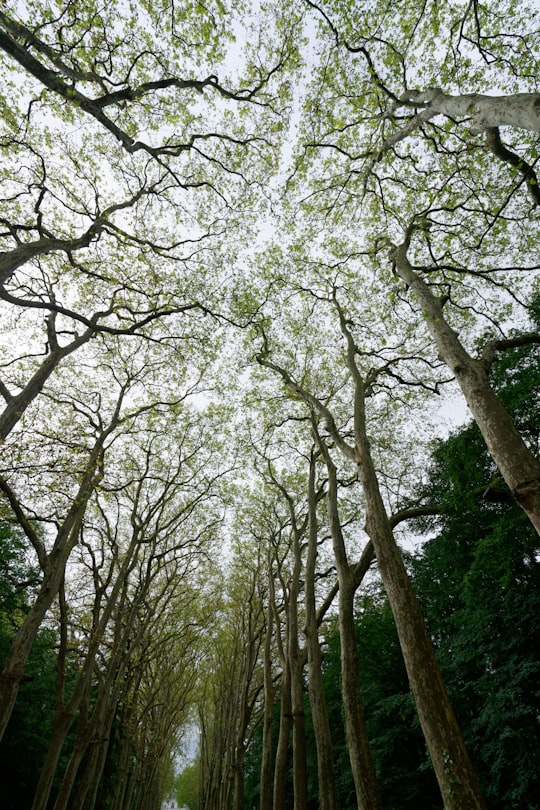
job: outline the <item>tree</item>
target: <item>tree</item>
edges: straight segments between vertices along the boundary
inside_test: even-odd
[[[40,630],[29,659],[25,680],[21,686],[21,698],[0,747],[0,774],[5,786],[3,802],[9,810],[16,808],[23,802],[30,807],[38,771],[46,752],[48,730],[51,724],[54,711],[54,692],[57,636],[54,630],[49,627]],[[0,550],[1,568],[0,591],[0,665],[8,654],[11,637],[23,620],[39,581],[39,573],[30,563],[25,547],[24,536],[6,505],[2,504],[0,522]]]
[[[391,255],[397,273],[411,291],[422,310],[440,357],[451,369],[462,391],[490,452],[517,502],[526,512],[535,528],[540,534],[540,462],[524,441],[514,425],[510,415],[495,393],[488,379],[489,370],[498,352],[527,342],[540,343],[540,334],[536,332],[505,339],[495,339],[486,343],[479,359],[473,358],[462,345],[457,334],[448,323],[443,314],[444,299],[435,296],[428,285],[414,269],[407,256],[416,223],[412,223],[408,229],[403,244],[391,250]]]
[[[59,4],[34,3],[32,9],[1,11],[0,40],[6,89],[0,145],[5,161],[0,177],[1,219],[0,297],[4,311],[17,325],[16,337],[1,362],[0,392],[6,404],[0,418],[0,439],[5,439],[62,361],[97,335],[144,335],[150,340],[164,340],[149,328],[157,320],[194,309],[207,312],[223,302],[214,296],[223,255],[233,254],[244,235],[236,210],[240,194],[247,206],[254,205],[259,172],[272,163],[273,141],[287,112],[286,65],[295,61],[295,44],[290,36],[278,34],[279,18],[276,24],[277,41],[257,42],[242,61],[244,77],[221,83],[215,73],[223,62],[235,25],[250,24],[241,14],[235,24],[224,10],[196,7],[186,14],[163,14],[149,4],[129,10],[115,3],[100,11]],[[265,46],[276,60],[276,64],[263,66]],[[254,167],[249,165],[251,149],[263,159]],[[198,79],[194,74],[207,68],[208,76]],[[250,122],[249,108],[261,123]],[[231,108],[243,111],[231,116]]]
[[[531,763],[537,758],[539,741],[535,692],[538,680],[538,585],[537,536],[501,482],[475,424],[469,424],[436,447],[426,486],[430,497],[439,498],[444,512],[425,527],[433,534],[413,563],[414,577],[440,661],[466,735],[471,744],[490,807],[534,806],[537,785],[536,769]],[[538,355],[533,345],[509,349],[492,365],[490,381],[530,445],[538,447],[538,411],[535,394],[539,383]]]
[[[178,614],[183,599],[188,619],[171,612],[167,646],[182,651],[177,666],[170,661],[167,674],[180,673],[180,662],[190,658],[196,619],[187,606],[196,604],[192,590],[185,584],[208,549],[216,520],[212,507],[215,487],[223,471],[217,468],[211,472],[213,449],[208,441],[203,418],[177,406],[176,417],[182,415],[183,433],[170,448],[160,435],[167,423],[169,437],[175,433],[168,414],[163,414],[156,427],[150,422],[118,440],[114,452],[114,464],[105,472],[99,489],[88,506],[76,549],[70,558],[70,569],[78,588],[70,587],[61,600],[56,714],[49,749],[32,805],[35,810],[46,807],[64,739],[77,717],[77,755],[73,757],[71,783],[76,777],[77,769],[93,738],[107,740],[110,732],[99,727],[115,720],[119,704],[130,706],[138,701],[124,693],[132,688],[131,680],[142,677],[133,659],[150,660],[149,650],[141,651],[144,639],[150,634],[153,646],[157,644],[159,621],[168,616],[172,601]],[[91,769],[87,763],[87,779],[97,790],[107,755],[105,747]],[[77,674],[66,695],[63,676],[67,661],[77,652]],[[168,723],[173,723],[174,701],[169,696]],[[117,722],[116,732],[121,741],[122,726]],[[72,785],[65,782],[65,801]],[[155,686],[159,680],[155,673],[151,679]],[[162,739],[170,739],[162,730]],[[185,679],[178,688],[185,688]]]
[[[358,660],[354,622],[354,597],[358,584],[354,569],[349,563],[339,515],[338,498],[337,469],[323,439],[318,435],[318,443],[324,458],[329,477],[327,498],[328,520],[332,536],[339,586],[339,629],[341,648],[341,679],[347,741],[354,780],[358,807],[363,808],[374,808],[382,807],[373,761],[368,738],[360,689]]]
[[[2,11],[0,45],[4,54],[9,95],[2,133],[2,148],[15,168],[6,163],[0,180],[5,207],[2,220],[2,297],[18,328],[23,324],[22,339],[5,348],[1,393],[6,403],[0,433],[6,439],[64,360],[101,332],[112,338],[104,352],[117,351],[116,336],[143,336],[157,344],[175,345],[176,323],[150,330],[156,320],[200,307],[194,300],[187,301],[184,280],[164,266],[164,258],[187,269],[202,266],[198,251],[221,243],[225,229],[223,215],[234,202],[237,188],[252,180],[238,163],[252,147],[271,156],[274,146],[269,139],[251,134],[247,115],[237,117],[235,126],[227,111],[227,104],[251,107],[269,118],[268,135],[286,108],[274,109],[274,92],[285,101],[282,66],[294,58],[294,46],[284,36],[277,48],[277,64],[267,69],[261,65],[262,43],[244,60],[245,80],[239,89],[229,89],[211,73],[204,79],[186,78],[193,49],[184,38],[205,31],[198,47],[200,63],[216,65],[226,52],[219,47],[232,32],[208,11],[204,28],[197,14],[195,28],[184,18],[182,37],[177,37],[175,12],[166,23],[148,7],[137,11],[110,7],[100,15],[95,10],[37,4],[19,15]],[[32,623],[15,661],[15,646],[6,665],[3,719],[7,721],[32,639],[58,588],[86,503],[97,481],[95,476],[109,432],[104,429],[94,448],[86,474],[50,556],[38,542],[12,483],[5,479],[3,485],[43,568],[52,567],[54,573],[43,580],[43,595],[19,632]],[[185,92],[204,96],[208,89],[224,102],[218,114],[205,116],[211,131],[198,129],[203,117],[180,100]],[[32,319],[35,312],[46,314],[46,351],[35,348]],[[161,146],[133,138],[130,132],[148,127],[160,129]],[[162,133],[166,127],[184,131],[176,139]],[[148,33],[152,24],[159,33],[152,46]],[[166,47],[154,47],[168,29]],[[227,177],[227,193],[220,191],[220,177]],[[198,202],[200,194],[207,193],[208,207]],[[237,219],[229,214],[227,225],[236,227]],[[148,284],[150,262],[155,283]],[[96,24],[104,37],[95,39]]]
[[[296,166],[300,202],[309,226],[324,212],[351,242],[346,261],[371,263],[387,290],[386,306],[394,306],[404,289],[395,285],[399,277],[418,303],[417,318],[425,314],[434,355],[448,363],[506,480],[538,529],[538,461],[522,440],[486,382],[486,370],[498,350],[505,348],[510,320],[522,320],[529,295],[529,279],[537,264],[534,230],[521,232],[521,223],[534,220],[536,214],[518,188],[525,181],[538,206],[538,184],[534,168],[537,151],[536,137],[522,129],[538,131],[538,121],[530,114],[538,98],[536,76],[537,45],[525,4],[511,2],[497,12],[473,2],[464,8],[447,3],[409,4],[405,13],[378,3],[369,15],[342,3],[306,2],[316,13],[321,29],[321,68],[313,88],[306,96],[306,121]],[[480,359],[468,347],[489,324],[499,332]],[[498,125],[512,126],[510,149],[502,143]],[[502,32],[497,14],[507,14],[517,27]],[[487,134],[484,142],[471,140],[467,126]],[[401,335],[408,341],[412,314],[408,315]],[[503,95],[489,97],[481,92],[486,86]],[[390,265],[381,253],[391,243]],[[445,43],[434,53],[433,42]],[[512,167],[501,166],[493,154]]]
[[[258,362],[278,375],[290,391],[323,420],[331,440],[343,455],[354,463],[363,494],[367,533],[373,545],[379,569],[392,609],[408,674],[426,741],[445,803],[449,808],[484,807],[484,802],[460,731],[440,673],[415,594],[393,535],[391,523],[382,497],[368,437],[367,416],[367,403],[379,374],[384,374],[388,364],[381,363],[378,368],[372,366],[364,373],[355,359],[367,354],[371,363],[378,355],[374,352],[364,352],[356,343],[351,330],[351,322],[340,305],[334,288],[330,303],[337,315],[345,346],[345,363],[352,381],[353,410],[352,443],[348,442],[337,425],[334,415],[326,403],[293,378],[287,369],[271,358],[272,348],[263,334],[263,349],[257,356]],[[370,794],[366,792],[362,801]]]

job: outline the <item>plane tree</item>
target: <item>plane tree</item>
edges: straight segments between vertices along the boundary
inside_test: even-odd
[[[126,667],[131,672],[142,654],[137,651],[141,636],[149,635],[156,644],[158,616],[167,614],[166,594],[173,598],[178,611],[188,580],[196,580],[194,572],[205,554],[217,519],[214,506],[215,488],[223,472],[212,461],[213,450],[207,436],[203,417],[178,406],[172,415],[162,411],[118,439],[98,491],[94,493],[87,508],[76,548],[69,559],[69,578],[59,594],[56,712],[49,748],[34,797],[34,810],[46,806],[66,735],[77,724],[77,754],[70,769],[73,779],[88,748],[92,749],[93,767],[87,764],[88,781],[97,789],[107,756],[107,745],[94,752],[89,739],[108,739],[110,730],[100,729],[99,724],[113,722],[118,704],[131,705],[123,691],[127,684]],[[172,445],[162,439],[165,425],[169,439],[178,419],[183,431]],[[73,661],[77,662],[75,681],[66,689],[65,676],[66,664],[74,674]],[[192,584],[184,603],[193,602]],[[70,785],[65,785],[64,800],[69,796]],[[181,624],[179,611],[174,628]],[[153,608],[154,597],[161,607]],[[99,687],[92,686],[98,676]]]
[[[308,658],[302,630],[305,615],[302,592],[305,586],[305,555],[306,535],[309,523],[309,513],[305,508],[305,487],[294,473],[294,458],[290,458],[287,468],[277,471],[268,461],[265,477],[268,486],[276,489],[278,496],[277,512],[282,514],[278,539],[273,550],[271,564],[271,574],[274,578],[274,592],[280,594],[280,600],[274,599],[273,609],[280,668],[282,672],[280,695],[280,725],[274,777],[274,809],[284,803],[290,732],[292,731],[292,764],[294,807],[298,810],[306,810],[308,799],[305,717],[303,672]],[[283,606],[278,612],[278,604]]]
[[[67,367],[55,379],[57,387],[39,398],[39,408],[32,415],[31,428],[19,433],[17,443],[6,444],[4,448],[0,485],[22,530],[40,570],[40,582],[33,604],[13,637],[11,649],[4,663],[4,678],[2,722],[5,728],[24,672],[25,662],[38,629],[61,588],[68,560],[80,537],[88,504],[97,488],[109,475],[106,457],[115,443],[135,428],[139,419],[152,412],[157,420],[160,412],[173,411],[191,392],[199,379],[195,376],[179,390],[183,374],[179,367],[171,376],[169,391],[155,375],[160,365],[159,359],[148,350],[147,341],[131,346],[122,359],[119,350],[110,363],[106,346],[103,355],[94,344],[95,354],[87,358],[87,368],[78,365],[75,370]]]
[[[198,758],[200,770],[199,806],[203,808],[221,808],[240,807],[243,800],[244,752],[259,716],[262,673],[259,664],[263,633],[264,601],[261,597],[261,574],[250,553],[244,551],[233,563],[233,569],[241,565],[241,572],[236,570],[233,583],[227,576],[225,591],[223,587],[223,573],[212,583],[212,605],[215,621],[205,636],[203,650],[204,659],[200,662],[195,702],[200,738]]]
[[[392,312],[378,313],[370,323],[371,306],[353,302],[347,272],[336,262],[334,284],[324,278],[329,266],[307,260],[303,280],[311,275],[310,283],[302,282],[298,268],[295,281],[288,283],[290,275],[282,268],[285,292],[279,303],[283,309],[286,300],[289,323],[283,318],[278,332],[269,316],[260,325],[261,348],[256,358],[259,364],[277,376],[293,398],[314,414],[324,428],[324,437],[343,458],[344,468],[358,477],[362,494],[359,499],[365,515],[365,530],[373,546],[379,571],[391,604],[410,683],[424,734],[445,803],[449,807],[485,807],[484,802],[437,664],[421,612],[392,530],[391,515],[396,486],[392,481],[393,464],[400,465],[397,448],[403,435],[409,397],[409,412],[412,408],[411,391],[429,389],[424,370],[430,371],[433,389],[437,385],[438,367],[430,368],[421,335],[416,336],[416,352],[404,352],[401,343],[378,342],[381,329],[391,339],[395,328]],[[390,425],[401,424],[401,430],[389,430]],[[401,466],[402,486],[406,480]],[[392,447],[392,453],[385,452],[385,446]],[[399,402],[403,391],[406,401]]]
[[[540,334],[535,331],[504,337],[496,337],[486,341],[476,357],[469,353],[448,321],[443,310],[445,303],[444,296],[437,295],[430,284],[423,279],[422,269],[412,267],[408,254],[417,225],[414,221],[406,231],[404,242],[391,250],[391,257],[397,274],[406,284],[422,312],[441,359],[450,367],[462,391],[494,461],[497,465],[513,496],[529,517],[536,529],[540,534],[540,462],[535,455],[535,450],[527,444],[514,424],[512,417],[498,396],[489,379],[489,372],[498,354],[521,345],[540,343]]]
[[[269,20],[247,20],[244,11],[230,12],[217,4],[187,9],[184,13],[175,7],[167,8],[144,3],[140,7],[127,9],[117,2],[99,9],[59,2],[51,6],[33,2],[17,13],[2,11],[0,45],[5,54],[31,77],[41,93],[56,110],[66,107],[72,116],[75,109],[114,138],[118,145],[130,155],[141,152],[164,164],[174,176],[175,172],[168,159],[192,152],[188,157],[198,156],[218,162],[220,153],[233,157],[235,145],[245,147],[251,140],[263,145],[264,139],[251,134],[242,139],[238,132],[197,131],[203,115],[185,123],[184,116],[193,104],[194,93],[232,102],[234,107],[253,104],[279,115],[283,112],[279,71],[295,53],[291,32],[278,31],[280,8],[269,21],[278,22],[274,29],[262,28]],[[229,72],[224,64],[227,50],[242,25],[254,36],[242,57],[243,77],[219,78],[215,71]],[[277,41],[270,41],[269,33],[277,35]],[[263,55],[275,57],[267,63]],[[234,172],[234,156],[229,167]],[[163,125],[168,131],[158,132]]]
[[[277,8],[266,17],[227,11],[220,6],[195,6],[184,12],[146,3],[130,10],[119,2],[101,8],[33,2],[0,12],[0,57],[2,65],[0,148],[3,158],[0,174],[0,296],[5,323],[18,325],[14,333],[2,341],[0,438],[5,439],[60,363],[98,334],[155,336],[150,332],[157,319],[196,308],[205,312],[222,309],[227,270],[251,226],[241,213],[264,207],[269,174],[273,170],[289,105],[288,83],[296,62],[295,16]],[[246,45],[236,49],[234,64],[228,50],[238,36]]]
[[[534,206],[539,202],[535,169],[537,136],[530,133],[539,131],[537,62],[539,57],[535,31],[536,5],[509,0],[495,9],[476,3],[459,4],[430,2],[420,5],[410,3],[399,9],[376,2],[365,12],[344,3],[304,1],[312,13],[321,36],[321,51],[326,63],[322,70],[329,93],[321,86],[318,95],[309,97],[308,110],[314,140],[303,143],[306,151],[320,148],[333,150],[338,163],[346,176],[361,187],[380,188],[395,171],[406,171],[405,162],[413,157],[404,141],[410,140],[423,154],[417,154],[416,170],[450,168],[450,156],[461,156],[460,172],[468,171],[471,161],[494,166],[503,183],[526,184]],[[502,143],[499,126],[520,129],[507,135],[512,139],[508,147]],[[513,168],[501,167],[489,156],[486,162],[481,157],[487,151]],[[330,101],[330,106],[320,104],[323,96]],[[436,156],[429,158],[430,146],[435,148]],[[478,177],[478,187],[484,187],[482,177]]]
[[[540,668],[538,658],[538,579],[540,571],[537,534],[504,485],[486,449],[477,425],[472,421],[435,446],[424,488],[444,506],[441,515],[423,525],[429,538],[413,562],[413,572],[442,667],[468,739],[472,740],[477,766],[491,807],[534,804],[538,780],[536,769],[530,765],[537,758],[540,740],[537,722],[536,691]],[[538,388],[540,381],[540,357],[535,346],[518,346],[502,355],[492,367],[491,379],[500,397],[533,447],[538,447]],[[485,479],[491,479],[491,486],[486,492]]]
[[[341,3],[307,3],[320,25],[316,77],[305,96],[305,114],[293,175],[296,186],[292,210],[296,227],[302,209],[307,235],[320,233],[321,214],[350,245],[349,258],[352,267],[358,255],[379,277],[390,308],[410,294],[414,309],[404,313],[403,339],[408,340],[408,322],[425,329],[432,343],[432,358],[443,358],[456,378],[510,487],[538,529],[538,462],[502,411],[485,379],[495,353],[510,345],[511,325],[523,321],[538,267],[535,224],[538,216],[538,183],[536,174],[538,123],[531,111],[537,108],[538,53],[534,22],[538,11],[524,3],[509,2],[494,9],[476,4],[429,3],[397,8],[375,3],[368,13]],[[493,332],[492,343],[477,355],[474,344],[488,327]],[[462,348],[461,357],[450,356],[448,339],[452,331]],[[484,415],[498,411],[497,420]]]

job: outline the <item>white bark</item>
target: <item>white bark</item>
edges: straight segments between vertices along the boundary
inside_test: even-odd
[[[540,94],[532,93],[522,93],[505,96],[491,96],[474,93],[455,96],[445,94],[440,89],[435,88],[424,91],[410,91],[401,98],[403,102],[416,104],[435,114],[440,114],[452,117],[470,117],[473,128],[479,131],[489,127],[509,126],[529,130],[540,131]]]

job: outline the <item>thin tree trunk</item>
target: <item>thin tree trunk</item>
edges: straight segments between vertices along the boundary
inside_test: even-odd
[[[280,692],[280,719],[278,743],[275,758],[273,800],[273,810],[282,810],[286,805],[286,785],[288,765],[289,743],[292,716],[290,673],[288,662],[286,662],[283,669]]]
[[[293,774],[294,810],[307,810],[308,801],[307,784],[307,760],[305,722],[304,700],[303,681],[302,677],[304,662],[304,657],[301,650],[297,648],[292,650],[291,671],[291,706],[293,733]],[[293,640],[293,648],[298,646]]]
[[[54,805],[53,810],[66,810],[68,803],[78,771],[88,747],[91,736],[86,723],[83,723],[78,732],[64,776]]]
[[[305,659],[304,652],[301,648],[299,642],[298,610],[300,591],[300,580],[302,569],[302,551],[300,542],[303,531],[296,527],[293,513],[293,545],[294,563],[288,602],[288,624],[287,628],[288,640],[287,649],[290,667],[291,707],[293,735],[293,776],[294,810],[307,810],[307,762],[303,682],[302,676]]]
[[[273,620],[274,586],[271,568],[271,559],[268,563],[269,597],[268,603],[264,652],[263,677],[264,681],[264,703],[263,726],[260,784],[260,810],[272,810],[273,797],[272,792],[272,719],[275,692],[272,677],[272,656]]]
[[[32,810],[44,810],[47,806],[65,739],[74,721],[74,715],[69,712],[61,712],[55,717],[53,730],[45,762],[42,769],[34,797],[32,806]]]
[[[359,810],[383,810],[364,717],[359,676],[359,663],[354,616],[354,597],[356,586],[353,570],[349,564],[339,518],[337,499],[337,479],[336,468],[324,443],[321,439],[320,446],[323,453],[328,471],[328,487],[327,506],[339,584],[339,624],[341,652],[342,697],[344,709],[346,736]]]
[[[82,810],[86,807],[94,808],[98,791],[110,744],[111,729],[115,715],[114,709],[110,706],[101,713],[99,725],[94,724],[94,738],[91,743],[89,754],[86,760],[82,776],[73,799],[70,805],[70,810]]]
[[[317,499],[315,491],[315,458],[312,454],[310,468],[308,490],[309,517],[308,536],[308,549],[305,570],[306,640],[308,667],[308,681],[309,695],[317,754],[317,766],[320,810],[338,810],[337,800],[331,732],[324,694],[321,669],[322,657],[319,639],[315,592],[315,577],[317,554]]]
[[[111,804],[112,810],[124,810],[129,807],[127,792],[130,781],[130,755],[132,750],[131,741],[126,733],[121,742],[120,754],[118,759],[117,776],[113,796],[113,800]],[[129,728],[126,722],[124,727]]]

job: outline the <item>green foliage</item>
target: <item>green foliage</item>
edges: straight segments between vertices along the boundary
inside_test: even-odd
[[[0,784],[2,784],[2,810],[19,810],[23,807],[31,806],[37,779],[48,748],[55,705],[56,662],[55,647],[56,638],[53,632],[45,629],[40,632],[34,644],[15,708],[5,734],[0,744]]]
[[[442,515],[418,522],[428,537],[420,552],[409,557],[408,563],[448,689],[490,809],[539,808],[540,710],[540,542],[525,514],[510,500],[494,503],[482,497],[490,481],[500,486],[499,477],[476,425],[468,425],[435,447],[425,486],[418,495],[442,507]],[[393,810],[440,809],[440,797],[409,688],[391,611],[381,586],[375,583],[357,599],[357,624],[364,709],[384,806]],[[518,348],[501,355],[491,374],[500,395],[532,448],[538,445],[540,358],[535,345]],[[355,808],[354,788],[346,744],[342,710],[339,633],[334,623],[325,632],[324,687],[331,726],[340,808]],[[308,711],[310,784],[316,785],[316,756]],[[256,784],[260,746],[253,745],[248,752],[251,783]],[[257,807],[255,800],[245,806]]]
[[[8,508],[0,502],[0,633],[3,640],[7,639],[19,624],[33,589],[37,582],[37,571],[28,561],[25,538],[20,528],[15,524]],[[0,657],[4,658],[5,652],[3,646],[0,650]]]
[[[43,627],[36,639],[28,662],[16,705],[6,732],[0,744],[0,783],[2,787],[2,807],[6,810],[18,810],[22,807],[30,807],[41,766],[47,750],[55,706],[56,660],[56,637],[53,631]],[[12,526],[7,509],[3,508],[0,517],[0,668],[9,650],[11,638],[28,608],[28,601],[36,581],[36,571],[29,563],[24,541],[20,532]]]
[[[197,810],[199,793],[199,784],[200,766],[198,760],[183,769],[181,773],[176,777],[175,782],[176,801],[180,808],[188,808],[188,810]]]
[[[436,521],[437,534],[424,545],[421,556],[414,561],[414,579],[438,653],[440,664],[491,808],[536,807],[540,790],[537,765],[540,755],[540,727],[538,722],[540,702],[540,558],[538,537],[522,511],[511,500],[495,504],[481,498],[485,486],[497,473],[487,455],[476,426],[469,426],[436,448],[427,494],[445,504],[445,515]],[[537,389],[540,381],[540,360],[536,348],[524,347],[505,354],[492,372],[501,396],[527,440],[537,447],[539,422]]]

